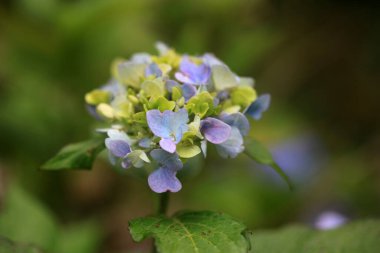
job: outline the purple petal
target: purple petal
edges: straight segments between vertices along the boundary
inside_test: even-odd
[[[86,108],[90,115],[95,118],[95,119],[100,121],[104,119],[98,114],[96,110],[96,106],[92,105],[86,104]]]
[[[148,178],[148,183],[150,187],[154,192],[159,193],[167,192],[168,191],[173,192],[177,192],[182,188],[182,184],[181,183],[176,176],[176,171],[164,167],[160,167],[160,168],[151,173]]]
[[[105,144],[107,148],[114,156],[119,157],[124,157],[129,153],[131,152],[130,146],[129,145],[126,141],[115,139],[108,138],[105,140]]]
[[[131,161],[127,158],[126,158],[122,160],[121,164],[122,168],[127,169],[131,167],[132,165]]]
[[[174,153],[176,150],[176,145],[173,140],[169,139],[161,139],[159,143],[162,149],[170,153]]]
[[[173,139],[173,135],[175,138],[175,143],[178,143],[181,139],[184,132],[188,130],[187,122],[189,121],[188,114],[187,110],[183,108],[176,112],[171,111],[167,110],[162,113],[158,110],[151,110],[147,112],[147,119],[148,125],[153,133],[157,136],[166,139]]]
[[[164,138],[170,138],[170,124],[168,118],[168,116],[164,117],[164,113],[162,113],[158,110],[151,110],[146,113],[146,114],[148,126],[155,135]],[[170,111],[165,111],[165,115],[167,115],[171,114]]]
[[[184,57],[181,62],[181,63],[179,67],[179,72],[176,73],[175,76],[178,80],[184,83],[192,84],[195,85],[199,85],[206,84],[210,78],[211,72],[210,66],[206,64],[202,64],[198,65],[192,62],[188,57]]]
[[[175,75],[176,79],[181,82],[184,83],[192,83],[192,80],[190,79],[191,78],[182,73],[178,72],[176,72]]]
[[[192,97],[195,95],[196,95],[197,91],[195,87],[193,85],[185,83],[185,84],[181,86],[181,89],[186,102]]]
[[[227,158],[229,157],[234,158],[240,153],[245,150],[244,149],[243,142],[243,138],[239,131],[236,127],[232,127],[231,133],[228,139],[224,142],[216,146],[218,152],[223,158]]]
[[[213,118],[209,117],[201,121],[201,126],[200,130],[204,135],[206,139],[212,143],[217,144],[223,143],[225,141],[229,138],[231,131],[231,127],[227,124],[220,120]]]
[[[230,99],[230,92],[226,90],[222,90],[224,91],[221,91],[217,93],[217,97],[219,100],[220,101],[224,101],[228,99],[229,97]]]
[[[239,129],[240,133],[244,136],[245,136],[249,133],[250,127],[249,121],[248,120],[242,113],[238,112],[238,113],[227,114],[225,113],[220,116],[220,119],[224,122],[232,127],[235,127]]]
[[[151,139],[146,137],[146,138],[141,139],[138,144],[139,144],[140,147],[145,148],[150,148],[152,144],[152,140]]]
[[[270,103],[270,95],[268,94],[264,94],[260,96],[248,107],[246,113],[256,120],[257,120],[261,119],[262,115],[262,113],[266,111],[269,107]]]
[[[179,158],[178,154],[174,153],[170,153],[165,151],[161,149],[155,149],[150,152],[151,157],[159,164],[163,167],[168,168],[174,170],[178,170],[182,169],[183,165],[182,161]]]
[[[147,77],[152,75],[156,77],[160,77],[162,76],[162,72],[156,63],[152,63],[148,65],[145,70],[145,76]]]
[[[174,87],[179,87],[179,83],[173,80],[167,80],[165,84],[167,91],[171,93],[173,88]]]

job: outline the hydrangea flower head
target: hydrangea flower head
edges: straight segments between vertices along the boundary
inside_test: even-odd
[[[112,65],[112,76],[109,83],[86,94],[85,99],[88,108],[91,114],[106,125],[105,145],[108,151],[111,163],[125,169],[132,167],[143,169],[148,169],[147,164],[153,164],[154,170],[149,172],[148,184],[153,191],[160,193],[168,191],[177,192],[183,187],[177,176],[177,172],[183,169],[183,164],[186,160],[202,153],[206,157],[208,143],[214,145],[222,158],[233,158],[244,151],[244,136],[249,135],[250,125],[247,115],[257,120],[261,118],[263,112],[268,109],[270,100],[269,95],[262,95],[258,97],[251,78],[240,77],[230,70],[228,66],[211,54],[207,54],[196,56],[182,55],[161,43],[157,43],[158,54],[139,53],[135,54],[129,59],[117,59]]]

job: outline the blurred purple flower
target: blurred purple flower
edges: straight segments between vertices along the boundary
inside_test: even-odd
[[[301,185],[308,185],[311,179],[316,178],[317,172],[320,170],[327,159],[327,154],[320,139],[315,134],[303,134],[291,138],[275,145],[270,149],[274,159],[289,177],[294,184]],[[282,185],[283,181],[278,176],[275,172],[265,165],[257,165],[262,168],[259,173],[264,173],[265,177],[270,180],[275,182],[277,184]]]
[[[161,166],[149,175],[148,179],[148,183],[150,187],[154,192],[158,193],[162,193],[167,191],[174,192],[178,192],[182,187],[181,183],[176,176],[178,170],[182,169],[183,165],[181,161],[176,153],[172,154],[161,149],[153,149],[150,154],[155,161]]]
[[[343,225],[347,222],[347,218],[341,214],[337,212],[331,211],[327,211],[320,214],[320,215],[317,219],[314,224],[315,228],[322,230],[326,230],[333,229],[339,227]]]
[[[187,110],[183,108],[176,112],[171,111],[167,110],[162,113],[158,110],[151,110],[147,112],[147,119],[148,125],[151,130],[156,136],[161,137],[160,144],[161,148],[173,154],[176,150],[176,144],[182,139],[183,133],[187,131],[188,127],[187,122],[189,121],[188,114]]]
[[[198,85],[202,85],[207,84],[211,74],[211,70],[208,64],[202,64],[198,65],[192,62],[189,58],[185,56],[183,58],[179,67],[179,72],[175,72],[175,76],[180,82],[189,84]]]

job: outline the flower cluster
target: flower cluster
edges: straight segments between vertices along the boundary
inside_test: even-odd
[[[219,154],[224,158],[235,157],[244,150],[244,142],[243,137],[248,134],[250,126],[246,114],[256,120],[260,119],[263,111],[267,110],[270,100],[270,96],[266,94],[258,97],[253,86],[253,79],[238,76],[234,73],[222,62],[210,53],[199,56],[181,55],[161,43],[157,43],[158,55],[152,55],[145,53],[134,54],[129,60],[116,60],[112,65],[112,78],[109,83],[86,94],[85,98],[89,111],[93,116],[110,124],[106,130],[107,136],[105,143],[111,162],[117,164],[126,169],[132,167],[140,168],[153,161],[158,164],[158,168],[149,175],[148,182],[151,189],[158,193],[167,191],[176,192],[180,190],[182,186],[176,175],[178,171],[182,169],[184,161],[201,153],[206,157],[206,148],[208,143],[214,144]]]

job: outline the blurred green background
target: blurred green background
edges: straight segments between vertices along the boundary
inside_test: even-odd
[[[380,216],[380,119],[379,115],[380,77],[380,5],[374,1],[359,1],[209,0],[140,0],[132,1],[110,0],[3,0],[0,5],[0,201],[2,210],[7,216],[7,202],[16,201],[21,215],[8,216],[7,222],[22,222],[42,215],[32,215],[34,211],[48,212],[69,244],[57,242],[56,253],[74,252],[81,247],[81,252],[140,252],[150,247],[149,243],[136,244],[131,241],[127,227],[130,219],[152,213],[155,207],[156,196],[149,190],[144,180],[115,173],[105,159],[98,159],[92,171],[74,172],[56,172],[38,171],[39,166],[58,151],[65,144],[86,139],[94,129],[94,121],[86,112],[83,97],[86,92],[106,82],[110,75],[110,62],[117,57],[129,57],[132,53],[142,51],[155,52],[154,43],[161,40],[182,53],[200,54],[211,51],[230,66],[238,75],[255,77],[257,91],[272,93],[272,106],[261,121],[252,123],[251,134],[271,148],[276,158],[296,184],[296,191],[290,192],[276,174],[268,168],[258,166],[242,154],[237,160],[222,160],[212,151],[207,161],[193,164],[198,168],[203,165],[203,170],[184,182],[183,190],[173,195],[169,213],[182,209],[206,209],[222,211],[242,220],[252,229],[272,228],[295,222],[311,224],[325,211],[336,211],[351,220]],[[30,234],[48,233],[37,221],[26,227]],[[1,231],[4,236],[23,241],[28,239],[29,234],[22,235],[9,231]],[[37,203],[35,209],[28,211],[29,201]],[[72,242],[79,235],[79,243]]]

